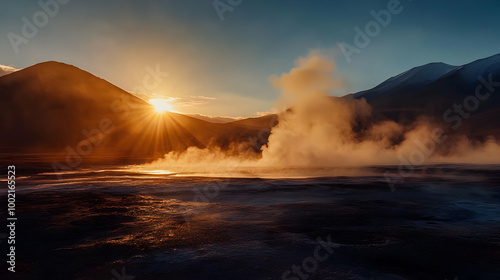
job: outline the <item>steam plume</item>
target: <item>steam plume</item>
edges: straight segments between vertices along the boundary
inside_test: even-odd
[[[363,166],[372,165],[395,165],[403,163],[418,164],[441,162],[458,162],[491,163],[500,160],[500,147],[493,139],[485,143],[474,145],[465,137],[453,142],[453,146],[443,150],[436,141],[436,131],[440,131],[437,125],[424,118],[407,127],[389,120],[375,120],[370,105],[363,99],[355,99],[349,96],[338,98],[330,95],[342,87],[343,81],[336,77],[336,69],[334,61],[324,57],[318,51],[312,51],[308,56],[297,60],[296,65],[289,73],[284,73],[280,76],[270,76],[270,83],[282,92],[276,106],[284,112],[279,115],[279,124],[272,129],[267,145],[262,147],[261,157],[244,153],[229,152],[211,148],[207,149],[191,148],[183,154],[170,153],[147,168],[185,169],[209,172],[250,168],[327,167]]]

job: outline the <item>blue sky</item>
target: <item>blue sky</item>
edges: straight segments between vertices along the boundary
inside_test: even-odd
[[[390,23],[380,29],[380,33],[348,63],[337,45],[342,42],[354,45],[355,26],[362,28],[373,18],[369,11],[387,9],[388,0],[344,1],[306,0],[258,1],[244,0],[231,11],[224,13],[224,21],[220,20],[212,0],[144,1],[89,1],[73,0],[59,7],[59,11],[25,44],[19,45],[19,53],[15,52],[8,37],[9,32],[22,35],[23,16],[30,21],[41,8],[36,1],[4,1],[0,10],[0,64],[23,68],[43,61],[54,60],[74,65],[105,79],[126,90],[131,90],[140,84],[149,71],[145,69],[158,67],[169,74],[151,93],[175,98],[179,103],[180,112],[227,116],[253,116],[255,112],[269,111],[279,94],[268,82],[269,76],[289,71],[298,57],[307,55],[310,49],[319,49],[335,58],[339,76],[345,80],[347,88],[334,94],[340,95],[370,88],[390,77],[425,63],[440,61],[454,65],[459,65],[500,52],[500,38],[498,34],[500,5],[499,1],[400,1],[401,13],[392,15]]]

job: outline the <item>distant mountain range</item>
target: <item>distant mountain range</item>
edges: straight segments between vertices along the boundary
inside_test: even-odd
[[[257,136],[265,140],[269,134],[272,115],[245,122],[213,123],[176,113],[156,114],[150,104],[115,86],[110,83],[76,67],[58,62],[44,62],[4,76],[0,77],[0,92],[2,99],[0,106],[0,129],[5,136],[0,140],[0,148],[4,157],[13,154],[32,154],[36,157],[57,157],[75,153],[79,156],[97,160],[123,158],[157,158],[171,151],[181,151],[193,146],[202,148],[212,144],[225,148],[232,144],[255,142],[249,149],[257,151],[262,143],[257,143]],[[85,141],[89,136],[91,141]]]
[[[191,146],[202,147],[214,145],[226,148],[233,144],[253,143],[247,149],[258,152],[260,146],[266,143],[271,127],[276,124],[275,115],[232,121],[226,118],[209,118],[202,116],[195,117],[174,113],[155,115],[149,104],[104,80],[73,66],[57,62],[44,62],[0,77],[0,129],[4,135],[0,141],[0,147],[3,157],[14,154],[31,154],[42,157],[62,156],[76,152],[80,157],[101,159],[132,158],[156,158],[170,151],[182,151]],[[389,79],[372,89],[348,95],[355,98],[365,98],[372,107],[375,115],[402,123],[410,123],[422,116],[433,119],[450,131],[454,124],[453,118],[456,114],[454,104],[464,107],[465,113],[471,113],[464,120],[459,132],[471,137],[481,139],[489,135],[500,136],[500,89],[492,92],[487,98],[474,97],[477,90],[484,97],[487,90],[496,90],[495,80],[500,82],[500,54],[460,66],[453,66],[442,63],[432,63],[417,67]],[[466,109],[475,109],[470,112]]]
[[[403,73],[388,79],[377,86],[371,89],[353,94],[354,98],[365,98],[377,113],[399,122],[411,122],[420,116],[430,117],[442,124],[444,129],[455,125],[457,116],[461,116],[460,109],[455,108],[454,103],[463,108],[464,118],[459,132],[470,137],[500,136],[500,53],[462,66],[453,66],[442,63],[431,63],[411,69]],[[477,90],[480,97],[490,95],[483,100],[475,96]]]

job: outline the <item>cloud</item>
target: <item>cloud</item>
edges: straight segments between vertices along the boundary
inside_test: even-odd
[[[262,111],[256,112],[253,114],[259,117],[267,116],[268,115],[276,114],[279,112],[276,110],[273,110],[269,111]]]
[[[173,105],[174,107],[178,109],[182,107],[189,107],[200,106],[208,104],[217,99],[213,97],[201,96],[197,96],[175,97],[167,96],[160,94],[154,93],[150,93],[146,94],[142,93],[128,92],[146,101],[150,99],[162,99],[167,100],[168,103]]]
[[[17,69],[11,66],[3,65],[0,64],[0,77],[20,70],[22,69]]]
[[[227,123],[239,120],[244,119],[243,117],[237,117],[217,116],[212,116],[200,114],[186,114],[186,115],[199,119],[210,122],[215,123]]]
[[[173,101],[175,106],[184,107],[199,106],[208,104],[214,100],[216,100],[216,98],[203,96],[189,96],[187,97],[175,97]]]

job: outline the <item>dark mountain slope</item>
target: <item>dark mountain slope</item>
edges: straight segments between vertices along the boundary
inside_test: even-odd
[[[461,118],[460,132],[475,137],[484,137],[489,135],[500,136],[500,54],[483,59],[462,66],[456,67],[438,63],[434,63],[415,68],[395,77],[389,79],[378,86],[372,89],[354,94],[354,97],[367,99],[377,113],[399,122],[411,122],[422,116],[430,117],[441,123],[444,127],[455,126],[457,115]],[[488,95],[488,88],[493,90],[487,98],[480,99],[475,93],[478,88],[480,96]],[[454,104],[463,107],[464,112],[463,117]],[[485,81],[492,81],[492,83],[488,82],[489,86],[485,86]]]
[[[209,145],[218,145],[227,149],[230,143],[242,143],[257,137],[261,127],[238,123],[218,124],[211,123],[187,116],[174,113],[156,114],[150,104],[91,74],[69,65],[56,62],[48,62],[38,64],[0,78],[0,94],[2,98],[0,105],[0,128],[8,136],[1,139],[1,148],[4,153],[37,153],[63,155],[68,153],[68,148],[78,152],[78,148],[90,157],[114,157],[135,156],[149,158],[156,158],[170,151],[181,151],[190,146],[205,147]],[[85,152],[85,146],[92,142],[91,152]]]

